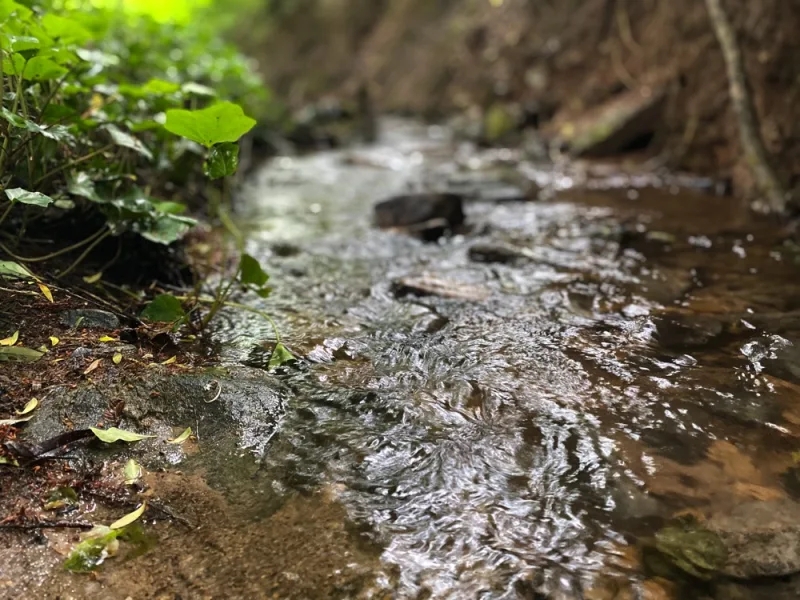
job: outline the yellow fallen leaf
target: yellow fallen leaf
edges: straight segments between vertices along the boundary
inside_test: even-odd
[[[41,345],[37,350],[42,353],[46,353],[50,351],[46,345]]]
[[[21,411],[14,411],[19,415],[23,415],[27,414],[31,412],[38,406],[39,402],[38,398],[32,398],[25,406]]]
[[[109,336],[103,336],[99,338],[100,343],[101,342],[110,342],[119,341],[114,338]]]
[[[168,438],[167,443],[179,445],[183,443],[192,435],[192,431],[191,427],[187,427],[181,434],[175,438],[169,439]]]
[[[147,503],[148,502],[144,501],[141,506],[134,511],[128,514],[116,521],[110,525],[110,529],[114,530],[123,528],[131,524],[140,518],[145,511],[147,507]]]
[[[118,352],[113,355],[112,359],[113,363],[117,365],[121,363],[123,357],[121,353]]]
[[[59,337],[51,336],[49,338],[50,341],[52,346],[56,346],[60,341]]]
[[[47,286],[40,282],[39,281],[38,285],[43,295],[47,298],[49,302],[53,303],[54,299],[51,291]]]
[[[90,364],[84,372],[83,374],[86,375],[96,370],[102,361],[102,359],[96,359]]]
[[[0,346],[12,346],[16,344],[19,338],[19,331],[17,330],[13,335],[7,338],[0,339]]]
[[[163,365],[167,365],[175,363],[177,357],[175,356],[172,357],[166,360],[161,363]]]
[[[103,274],[102,272],[99,272],[95,274],[90,276],[83,277],[83,279],[86,283],[91,284],[95,283],[101,279]]]

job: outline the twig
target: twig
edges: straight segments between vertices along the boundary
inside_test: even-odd
[[[44,529],[63,528],[91,529],[96,525],[86,521],[41,521],[43,522],[22,524],[6,523],[0,524],[0,530],[19,530],[26,531]]]

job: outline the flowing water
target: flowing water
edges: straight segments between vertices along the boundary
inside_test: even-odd
[[[400,598],[447,598],[588,597],[599,573],[641,581],[646,575],[626,551],[682,509],[711,514],[752,499],[766,500],[791,494],[792,455],[799,431],[797,354],[792,344],[800,331],[800,284],[792,247],[782,246],[772,224],[754,224],[736,201],[689,187],[708,187],[706,181],[628,174],[620,167],[527,164],[508,151],[477,152],[450,142],[443,130],[390,122],[378,147],[274,160],[254,177],[239,202],[243,225],[250,235],[248,250],[269,265],[275,292],[263,307],[275,315],[291,349],[307,358],[304,366],[283,375],[291,391],[280,427],[261,457],[261,474],[279,490],[332,488],[350,521],[377,546],[383,568],[373,589],[393,590]],[[476,199],[467,203],[468,232],[435,244],[370,226],[373,202],[409,189],[470,189]],[[258,319],[235,316],[219,334],[230,343],[225,358],[258,364],[264,357],[251,347],[271,334]],[[502,242],[523,249],[525,261],[515,266],[472,262],[467,250],[477,242]],[[450,281],[457,297],[396,297],[393,282],[408,276]],[[539,202],[500,202],[522,180],[543,187]]]
[[[755,222],[736,201],[713,194],[707,181],[664,175],[636,175],[620,165],[534,164],[509,151],[477,151],[450,141],[445,130],[389,121],[378,146],[273,160],[252,177],[238,201],[239,222],[249,235],[248,250],[268,265],[275,291],[261,306],[275,317],[289,347],[304,360],[277,375],[285,386],[285,415],[269,439],[241,441],[258,452],[222,457],[230,466],[207,479],[246,509],[261,538],[233,559],[254,582],[248,598],[272,588],[256,578],[289,555],[278,597],[571,599],[735,597],[695,581],[656,579],[637,552],[672,516],[685,510],[706,519],[742,503],[791,497],[799,487],[792,453],[798,449],[800,370],[795,342],[800,338],[800,282],[796,248],[781,243],[775,224]],[[377,230],[371,224],[373,202],[408,189],[447,189],[469,191],[467,232],[428,244],[401,233]],[[266,358],[259,342],[273,335],[260,317],[229,313],[217,333],[225,362],[264,366]],[[476,243],[502,243],[519,249],[521,259],[512,265],[471,261],[469,250]],[[397,295],[396,281],[407,277],[445,280],[446,295]],[[185,577],[226,579],[224,550],[206,570]],[[515,187],[534,183],[542,190],[537,201],[511,201]],[[328,580],[349,569],[360,572],[358,583],[331,587]],[[344,528],[349,542],[328,544],[325,532]],[[320,510],[314,500],[321,489],[335,510]],[[310,589],[303,574],[319,572],[325,582]],[[296,559],[313,554],[318,542],[327,559]],[[185,538],[186,554],[207,552]],[[270,546],[269,558],[255,558],[263,545]]]

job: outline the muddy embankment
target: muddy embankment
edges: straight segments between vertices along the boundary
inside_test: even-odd
[[[280,96],[296,107],[325,98],[352,99],[366,83],[378,110],[418,113],[434,118],[466,113],[485,119],[495,106],[494,128],[502,127],[495,108],[504,107],[518,127],[539,128],[551,139],[572,136],[580,122],[612,100],[629,102],[637,96],[663,97],[624,142],[604,151],[643,150],[661,166],[721,178],[740,197],[754,197],[753,181],[743,159],[736,119],[729,100],[724,62],[703,2],[694,0],[285,0],[271,3],[270,34],[256,44],[263,71]],[[800,93],[800,2],[796,0],[728,0],[725,4],[737,29],[769,156],[787,188],[796,188],[800,180],[800,124],[796,108]]]

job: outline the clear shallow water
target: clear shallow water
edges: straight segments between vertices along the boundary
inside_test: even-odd
[[[305,358],[304,365],[281,375],[291,390],[285,417],[262,457],[261,477],[276,491],[332,489],[360,534],[376,542],[384,568],[368,595],[391,589],[400,598],[533,598],[536,590],[553,598],[591,597],[591,589],[630,585],[641,593],[648,575],[629,550],[674,514],[687,508],[709,515],[748,500],[792,495],[786,477],[800,432],[795,341],[800,339],[800,284],[791,249],[781,245],[774,226],[753,223],[735,202],[687,188],[697,180],[625,174],[621,167],[520,165],[511,152],[478,152],[451,144],[443,131],[391,121],[379,147],[275,160],[254,176],[239,200],[240,222],[250,235],[248,250],[267,264],[276,291],[262,306],[275,316],[292,350]],[[472,232],[433,245],[370,227],[372,203],[395,193],[427,186],[468,188],[488,196],[531,179],[544,188],[541,201],[500,203],[476,200],[466,206]],[[257,342],[272,336],[260,319],[229,314],[219,332],[226,360],[264,364]],[[394,298],[392,281],[409,276],[437,277],[474,290],[476,299]],[[519,266],[475,263],[466,252],[476,242],[505,242],[525,249],[529,262]]]

